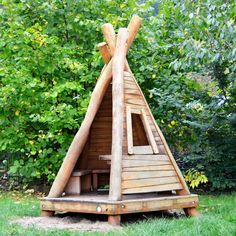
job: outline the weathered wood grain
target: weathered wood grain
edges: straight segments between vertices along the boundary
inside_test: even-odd
[[[152,192],[157,192],[173,190],[180,190],[182,189],[182,185],[178,183],[174,183],[172,184],[158,185],[143,187],[134,188],[122,189],[122,193],[125,194],[139,193]]]
[[[134,172],[138,171],[136,172],[150,171],[154,171],[169,170],[174,170],[173,166],[171,165],[165,164],[167,165],[155,165],[147,166],[131,167],[124,167],[122,171],[125,172]]]
[[[123,168],[128,167],[139,167],[146,166],[159,165],[163,165],[170,164],[170,161],[169,160],[165,160],[149,161],[142,161],[142,162],[139,160],[123,160],[122,162],[122,166]]]
[[[124,66],[126,54],[126,44],[128,37],[128,32],[126,28],[120,28],[118,32],[116,46],[113,59],[113,63],[112,70],[113,76],[112,91],[113,95],[112,100],[113,105],[112,110],[112,118],[113,116],[112,125],[112,151],[111,170],[110,179],[109,200],[121,200],[121,176],[122,156],[123,134],[124,130],[123,129],[124,105],[124,95],[123,76]]]
[[[177,176],[173,176],[171,177],[166,177],[154,178],[142,179],[124,180],[122,182],[122,189],[127,189],[132,188],[152,186],[168,184],[177,183],[179,183],[179,180]]]
[[[128,152],[129,154],[133,154],[133,134],[132,123],[131,114],[131,110],[129,106],[127,106],[126,109],[126,115],[127,131],[127,138]]]
[[[122,174],[122,180],[128,180],[137,179],[152,178],[165,177],[169,177],[176,176],[176,172],[172,170],[172,171],[163,170],[161,171],[157,171],[141,172],[127,172],[123,171]]]
[[[172,209],[198,207],[198,199],[197,195],[191,194],[192,195],[174,196],[136,199],[117,201],[102,200],[98,197],[94,196],[93,199],[86,197],[86,199],[77,197],[71,198],[46,198],[42,199],[41,204],[41,210],[46,211],[52,211],[79,212],[86,213],[103,214],[112,215],[132,213],[165,210]],[[101,210],[100,212],[96,211],[99,205]]]

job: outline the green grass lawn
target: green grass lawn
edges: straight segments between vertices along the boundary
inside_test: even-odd
[[[200,196],[200,205],[199,210],[202,216],[195,218],[188,218],[184,217],[178,218],[161,218],[148,220],[130,224],[124,224],[122,230],[116,231],[111,231],[105,234],[108,235],[125,235],[129,236],[133,235],[148,236],[155,235],[171,236],[175,235],[188,236],[197,235],[202,236],[206,235],[219,236],[236,235],[236,193],[229,195],[220,195],[216,196],[208,195]],[[106,233],[92,232],[84,232],[64,230],[41,230],[34,228],[29,228],[25,229],[18,225],[14,224],[10,224],[10,221],[15,218],[26,216],[39,216],[40,211],[39,206],[39,199],[35,196],[31,196],[13,192],[7,193],[0,192],[0,235],[23,235],[21,236],[36,235],[54,235],[103,235]]]

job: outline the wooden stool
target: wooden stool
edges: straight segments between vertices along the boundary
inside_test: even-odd
[[[66,194],[80,194],[82,189],[89,191],[91,187],[91,175],[92,171],[90,170],[79,170],[81,171],[77,171],[73,172],[65,189]],[[82,181],[86,184],[82,186],[81,185],[81,180],[82,176],[86,176],[86,181]]]

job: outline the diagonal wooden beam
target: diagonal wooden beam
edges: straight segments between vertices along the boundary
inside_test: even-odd
[[[112,76],[112,59],[104,69],[98,81],[91,96],[90,102],[84,119],[79,130],[75,136],[64,159],[59,171],[53,183],[49,193],[48,197],[59,197],[61,196],[74,168],[79,157],[82,152],[88,138],[91,126],[97,112],[99,108],[106,91],[110,83]]]
[[[102,26],[102,31],[108,45],[109,46],[111,55],[113,56],[115,51],[116,43],[116,35],[113,27],[112,24],[108,23],[107,23],[103,25]]]
[[[113,78],[112,87],[112,105],[113,103],[112,110],[112,152],[110,182],[109,196],[109,200],[115,200],[113,201],[121,200],[121,178],[122,158],[123,136],[123,132],[124,132],[123,128],[124,106],[124,81],[123,77],[124,69],[126,58],[126,43],[128,39],[128,30],[125,28],[120,28],[118,33],[115,52],[114,53],[112,69]]]
[[[128,23],[128,27],[129,37],[127,43],[127,51],[130,48],[137,34],[139,27],[141,26],[142,20],[139,16],[135,15],[131,18],[129,25]]]

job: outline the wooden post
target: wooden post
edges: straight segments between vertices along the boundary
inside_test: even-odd
[[[121,200],[121,176],[122,154],[123,134],[124,100],[124,85],[123,76],[126,54],[126,42],[128,38],[128,30],[125,28],[120,28],[118,34],[115,52],[113,59],[112,72],[113,76],[112,93],[112,103],[113,101],[112,114],[113,119],[112,128],[112,153],[111,166],[110,183],[109,200]]]
[[[106,42],[101,42],[103,43],[100,43],[97,45],[101,54],[102,57],[105,64],[108,64],[111,58],[111,55],[108,49],[107,44]]]
[[[108,223],[113,226],[119,226],[120,225],[121,217],[120,215],[108,215]]]
[[[112,75],[112,59],[104,70],[99,79],[92,94],[88,108],[86,113],[85,118],[79,130],[75,136],[71,144],[58,173],[54,181],[49,193],[48,197],[60,197],[63,192],[66,185],[67,184],[76,163],[83,149],[89,135],[90,129],[91,126],[97,112],[104,96],[107,89],[110,83]]]
[[[200,215],[196,208],[194,207],[190,207],[192,208],[184,208],[184,213],[185,211],[186,216],[192,217],[196,217]]]

